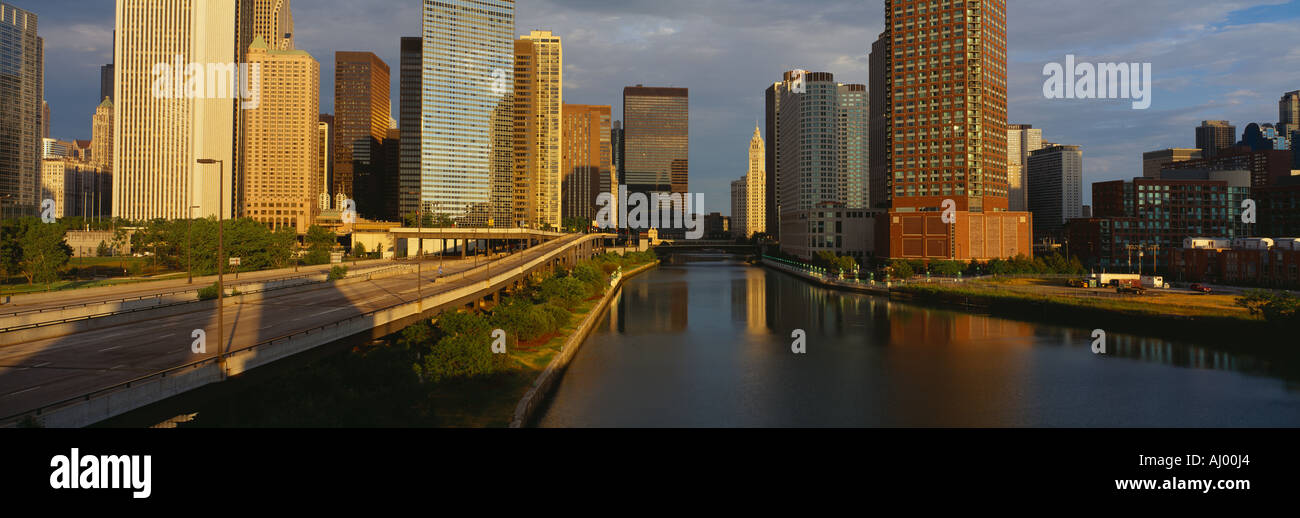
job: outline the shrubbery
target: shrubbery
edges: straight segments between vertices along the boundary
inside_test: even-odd
[[[347,266],[341,265],[336,265],[331,268],[328,276],[328,280],[332,281],[339,280],[346,278],[348,273],[348,269]]]
[[[1252,316],[1258,316],[1263,318],[1269,323],[1281,326],[1292,326],[1300,323],[1300,298],[1288,292],[1274,292],[1266,290],[1250,290],[1236,300],[1236,305],[1248,309]]]

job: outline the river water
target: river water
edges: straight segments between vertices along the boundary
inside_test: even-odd
[[[1076,329],[892,302],[887,299],[823,289],[787,275],[718,256],[707,261],[665,265],[627,281],[619,298],[576,356],[537,424],[549,427],[1300,427],[1300,385],[1295,368],[1197,345],[1144,337],[1109,334],[1107,356],[1091,353],[1092,327],[1081,321]],[[806,355],[792,353],[795,330],[806,333]]]

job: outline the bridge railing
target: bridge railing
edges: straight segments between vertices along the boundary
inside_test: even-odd
[[[235,355],[251,352],[314,334],[319,334],[331,329],[337,329],[362,320],[370,320],[378,315],[412,303],[403,301],[386,307],[373,310],[340,320],[307,329],[270,338],[250,345],[232,349],[221,354],[144,375],[81,395],[42,405],[34,409],[0,418],[0,426],[16,424],[27,416],[40,416],[71,405],[86,402],[143,384],[175,376],[213,365],[217,365]],[[540,257],[530,262],[521,255],[522,265],[510,272],[497,275],[516,275],[519,270],[525,270],[535,267],[549,255],[561,252],[568,246],[558,246],[556,250],[542,253]],[[451,294],[455,297],[461,296],[459,292],[474,289],[471,285],[458,288],[450,289],[446,292],[432,295],[425,298],[435,298]],[[576,235],[570,246],[576,245],[590,237],[608,237],[603,235]],[[464,274],[486,268],[486,264],[461,273]],[[543,246],[559,244],[558,240]],[[492,279],[488,277],[487,282],[491,283]]]

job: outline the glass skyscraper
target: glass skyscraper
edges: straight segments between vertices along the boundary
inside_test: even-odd
[[[425,211],[448,216],[460,226],[508,226],[511,220],[513,173],[514,0],[425,0],[423,6],[423,51],[420,153],[421,157],[420,199]]]
[[[624,89],[624,171],[622,176],[630,192],[686,193],[688,189],[689,161],[689,91],[684,88],[658,88],[638,86]]]
[[[40,203],[37,199],[41,166],[41,140],[43,88],[43,41],[37,36],[37,15],[0,2],[0,78],[0,120],[5,121],[0,126],[0,207],[5,215],[12,215],[19,211],[34,212]]]

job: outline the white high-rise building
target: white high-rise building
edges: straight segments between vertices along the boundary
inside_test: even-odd
[[[1029,188],[1027,174],[1028,156],[1035,151],[1043,148],[1042,129],[1033,129],[1031,125],[1009,124],[1007,133],[1008,146],[1007,144],[1008,193],[1009,211],[1014,212],[1028,211]]]

